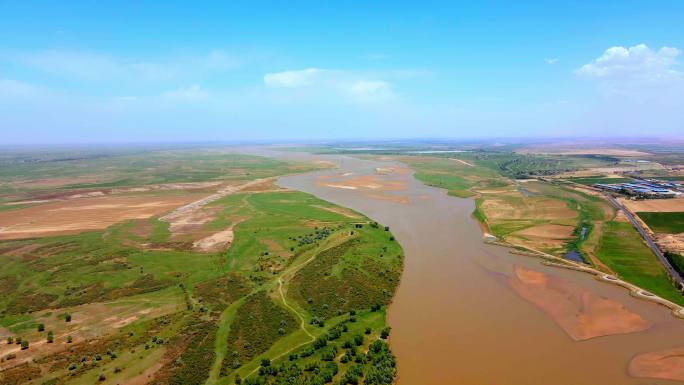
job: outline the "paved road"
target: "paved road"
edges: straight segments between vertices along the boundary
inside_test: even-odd
[[[678,288],[684,286],[684,279],[673,267],[658,247],[652,238],[641,225],[641,224],[627,208],[622,205],[619,201],[607,193],[606,195],[609,201],[618,209],[622,211],[637,230],[646,243],[661,262],[668,272],[668,273],[677,284]]]

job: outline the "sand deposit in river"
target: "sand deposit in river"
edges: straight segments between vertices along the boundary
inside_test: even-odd
[[[522,297],[534,304],[546,313],[572,338],[579,341],[601,336],[636,332],[644,330],[650,326],[648,322],[637,314],[625,308],[623,304],[616,301],[598,296],[588,290],[565,279],[548,275],[516,265],[513,274],[509,279],[510,286]]]

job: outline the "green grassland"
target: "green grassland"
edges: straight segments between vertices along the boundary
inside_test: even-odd
[[[606,222],[596,255],[622,278],[668,300],[684,305],[684,298],[673,286],[667,276],[666,272],[660,263],[628,222]]]
[[[426,184],[448,190],[449,194],[460,197],[469,197],[475,194],[473,190],[477,188],[494,188],[506,186],[512,182],[508,179],[489,167],[482,166],[479,162],[473,163],[476,166],[470,166],[445,157],[414,157],[404,156],[399,159],[408,164],[411,168],[415,170],[415,177]],[[460,153],[458,159],[462,159]]]
[[[72,191],[102,190],[174,183],[249,180],[311,170],[317,167],[311,164],[304,164],[285,162],[269,158],[235,153],[227,149],[195,149],[189,150],[175,149],[134,152],[121,150],[106,152],[104,154],[88,153],[77,156],[58,155],[27,159],[20,154],[0,159],[0,202],[53,196]],[[51,182],[46,185],[37,182]]]
[[[637,214],[654,232],[659,233],[675,234],[684,232],[684,212],[638,212]]]
[[[206,229],[218,231],[234,225],[235,239],[228,251],[213,253],[194,252],[185,242],[171,241],[168,223],[156,219],[122,222],[106,229],[65,236],[0,242],[0,326],[14,337],[22,337],[34,344],[44,338],[47,330],[55,331],[56,343],[65,344],[69,336],[77,337],[67,348],[22,365],[0,372],[0,382],[10,384],[27,382],[56,384],[125,383],[158,361],[163,363],[151,382],[159,384],[230,384],[239,376],[246,382],[281,383],[294,375],[298,382],[317,384],[324,379],[366,378],[366,383],[390,384],[395,375],[394,358],[380,337],[385,325],[385,308],[394,293],[402,267],[402,251],[388,230],[359,215],[352,218],[327,209],[335,206],[307,194],[289,191],[231,194],[209,205],[219,210]],[[252,158],[241,158],[235,163],[255,177],[293,171],[292,165],[264,163],[258,158],[259,168],[244,164]],[[118,329],[97,312],[134,315],[135,320]],[[87,341],[64,318],[73,315],[73,323],[94,321]],[[152,229],[145,235],[136,229],[142,225]],[[159,180],[196,180],[164,176]],[[46,331],[38,331],[39,324],[44,324]],[[270,366],[261,365],[268,358]]]

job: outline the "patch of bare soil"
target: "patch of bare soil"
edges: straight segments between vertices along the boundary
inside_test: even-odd
[[[217,214],[221,211],[221,207],[199,207],[193,210],[189,210],[168,220],[170,233],[175,236],[200,231],[204,226],[215,218]]]
[[[684,381],[684,347],[677,347],[675,348],[640,354],[634,357],[630,362],[628,368],[629,374],[635,377],[663,379],[677,381]]]
[[[258,183],[250,185],[240,190],[242,192],[263,192],[280,191],[285,190],[275,184],[275,179],[267,179]]]
[[[375,172],[379,174],[385,174],[383,175],[391,174],[395,173],[399,175],[406,175],[412,172],[409,168],[398,166],[389,166],[387,167],[379,167],[375,169]]]
[[[0,239],[13,239],[73,234],[88,230],[102,229],[124,220],[148,218],[159,214],[197,199],[197,194],[156,196],[147,194],[138,196],[109,196],[54,202],[0,213]]]
[[[474,166],[473,164],[463,160],[455,158],[449,158],[449,159],[458,163],[464,165],[471,167],[475,167]]]
[[[678,234],[656,234],[656,242],[660,247],[661,249],[672,252],[680,254],[684,254],[684,233],[680,233]]]
[[[47,330],[54,331],[54,343],[47,343],[45,333],[40,333],[36,331],[24,332],[21,337],[30,341],[30,348],[22,351],[19,344],[7,345],[4,340],[0,344],[0,357],[4,357],[11,352],[16,355],[16,359],[0,363],[0,370],[25,362],[64,350],[69,347],[89,339],[101,337],[140,319],[150,319],[177,311],[179,306],[178,302],[167,302],[158,304],[158,306],[150,307],[149,303],[141,299],[137,301],[129,299],[134,297],[119,302],[99,303],[91,303],[57,311],[45,311],[35,315],[40,322],[45,324]],[[58,317],[63,311],[72,314],[72,321],[68,323]],[[68,335],[74,339],[71,345],[67,343]],[[12,335],[11,333],[5,334],[0,331],[1,336]]]
[[[239,220],[232,224],[229,228],[218,232],[196,241],[192,244],[194,249],[203,252],[215,252],[220,251],[228,247],[233,242],[234,236],[233,228],[243,221]]]
[[[402,191],[406,189],[406,185],[404,181],[387,180],[376,175],[366,175],[354,177],[350,176],[341,178],[331,181],[321,178],[318,179],[317,184],[328,187],[357,190],[357,189],[366,190],[389,191]]]
[[[509,237],[517,238],[514,243],[522,243],[534,249],[541,248],[561,248],[567,240],[571,238],[574,227],[572,226],[552,224],[542,224],[511,233]]]
[[[486,216],[490,221],[503,220],[539,220],[544,219],[553,220],[572,219],[576,217],[577,213],[568,207],[563,200],[542,197],[526,198],[527,199],[520,198],[519,192],[507,194],[500,194],[496,196],[488,196],[483,202],[481,207],[484,211]],[[508,199],[509,196],[515,199]]]
[[[366,196],[371,199],[385,201],[390,201],[396,203],[403,204],[407,204],[411,201],[410,200],[408,196],[401,195],[383,194],[367,194]]]
[[[613,220],[617,222],[619,222],[630,223],[629,219],[626,216],[622,210],[618,210]]]
[[[684,198],[660,199],[638,200],[638,201],[621,198],[618,198],[620,202],[633,212],[684,212]]]
[[[578,341],[585,340],[601,336],[639,332],[649,328],[650,324],[639,315],[626,308],[622,303],[606,298],[598,296],[586,289],[567,280],[518,266],[514,266],[513,274],[509,279],[510,286],[522,297],[532,303],[548,315],[572,338]]]

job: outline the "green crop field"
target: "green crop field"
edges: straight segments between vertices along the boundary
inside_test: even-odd
[[[654,232],[659,233],[675,234],[684,232],[684,212],[638,212],[637,214]]]
[[[631,224],[623,222],[609,222],[605,224],[604,232],[600,240],[596,255],[623,279],[633,283],[657,295],[679,304],[684,304],[684,298],[671,284],[664,269],[656,257],[646,245]]]

